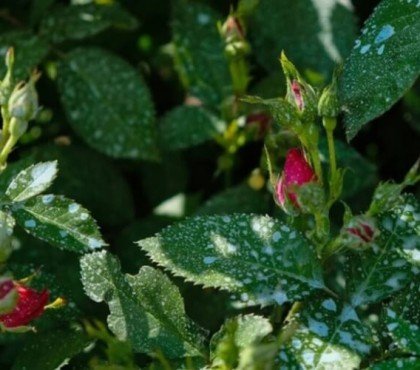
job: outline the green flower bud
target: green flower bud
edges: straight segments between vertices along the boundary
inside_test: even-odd
[[[295,107],[299,114],[303,123],[312,123],[316,120],[317,110],[317,97],[313,88],[303,79],[298,71],[291,61],[286,56],[284,52],[282,52],[280,60],[286,79],[287,87],[286,100],[290,102]]]
[[[318,103],[318,114],[323,117],[330,118],[334,118],[338,116],[340,112],[340,106],[338,96],[338,81],[337,83],[339,71],[335,70],[331,84],[325,87],[322,93]],[[333,120],[328,120],[328,119],[324,121],[324,125],[331,125]],[[332,128],[326,127],[324,128],[333,130],[335,128],[335,124]]]
[[[35,72],[27,83],[19,83],[14,89],[8,101],[10,116],[26,121],[30,121],[35,117],[38,110],[38,96],[35,87],[35,82],[39,79],[40,75]]]
[[[14,56],[14,50],[13,48],[9,48],[6,55],[5,59],[5,63],[7,68],[7,72],[6,75],[3,80],[0,84],[0,105],[5,105],[7,102],[9,98],[12,91],[13,85],[13,78]]]

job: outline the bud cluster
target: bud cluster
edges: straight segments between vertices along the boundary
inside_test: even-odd
[[[22,81],[17,84],[14,83],[14,53],[12,48],[7,51],[5,63],[7,68],[7,72],[0,84],[0,102],[3,124],[0,141],[0,170],[4,168],[9,154],[17,142],[27,130],[29,121],[34,119],[38,111],[38,96],[35,87],[35,85],[40,76],[38,72],[33,72],[28,81]]]

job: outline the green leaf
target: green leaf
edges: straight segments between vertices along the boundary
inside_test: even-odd
[[[404,351],[416,355],[420,355],[420,331],[419,327],[420,319],[420,307],[418,303],[420,298],[420,280],[418,275],[416,275],[407,287],[398,294],[388,305],[384,311],[383,317],[388,331],[394,341],[399,348]]]
[[[141,248],[147,252],[153,261],[165,267],[175,274],[188,280],[209,287],[215,287],[230,291],[238,306],[255,305],[281,304],[287,301],[299,300],[309,295],[312,291],[324,288],[320,262],[317,257],[313,247],[303,235],[284,224],[269,217],[241,214],[227,216],[215,216],[197,217],[166,228],[156,236],[139,241]]]
[[[398,316],[397,313],[390,308],[386,309],[385,321],[389,332],[394,341],[400,349],[406,352],[411,353],[415,355],[420,355],[420,330],[418,324],[413,323],[403,318]]]
[[[233,368],[238,361],[240,355],[246,348],[259,343],[269,334],[274,330],[268,319],[261,316],[250,315],[238,316],[227,320],[219,331],[213,335],[210,344],[210,348],[211,352],[210,356],[213,366],[224,368]]]
[[[365,24],[359,39],[357,39],[353,50],[345,64],[341,84],[341,97],[343,108],[346,113],[345,122],[347,137],[351,140],[365,124],[388,110],[408,89],[414,82],[420,71],[420,44],[417,39],[420,32],[420,10],[416,2],[393,0],[382,0]]]
[[[108,317],[108,325],[112,332],[121,340],[129,340],[135,351],[152,354],[160,349],[168,358],[173,358],[185,356],[201,356],[202,338],[197,327],[186,317],[182,298],[178,290],[163,273],[148,266],[142,267],[137,275],[123,275],[120,270],[120,266],[117,259],[105,251],[85,255],[81,260],[81,266],[82,282],[89,297],[96,302],[104,301],[109,305],[110,313]]]
[[[50,190],[51,193],[61,194],[74,200],[89,209],[96,220],[102,225],[111,227],[125,225],[134,218],[134,203],[131,190],[123,175],[110,159],[103,155],[82,145],[72,145],[66,146],[49,144],[38,146],[30,151],[31,157],[41,161],[52,160],[57,160],[60,170]],[[25,159],[28,154],[25,152]]]
[[[35,164],[20,172],[11,182],[6,190],[6,194],[12,201],[16,202],[23,201],[41,193],[47,189],[51,185],[55,178],[58,170],[56,161],[52,161],[48,162],[43,162]]]
[[[175,56],[176,66],[181,79],[191,95],[203,101],[205,105],[209,105],[218,108],[224,97],[230,95],[232,91],[227,61],[224,53],[222,40],[218,32],[216,24],[219,17],[210,7],[193,2],[188,2],[184,0],[178,0],[173,7],[173,18],[172,27],[173,39],[175,47]]]
[[[263,192],[254,190],[245,183],[244,183],[228,189],[215,195],[209,199],[197,210],[196,215],[230,214],[235,212],[264,214],[268,212],[269,208],[269,200],[267,194]]]
[[[409,357],[411,358],[397,358],[383,361],[375,363],[371,366],[370,365],[369,370],[394,370],[398,369],[411,370],[417,370],[419,367],[419,362],[420,362],[417,358],[413,357]]]
[[[41,62],[48,52],[48,45],[44,40],[29,32],[25,31],[13,31],[1,34],[0,35],[0,75],[3,75],[7,71],[3,61],[9,47],[14,47],[15,51],[15,64],[14,75],[17,80],[26,79],[29,75],[30,71],[34,68]]]
[[[356,307],[362,305],[379,301],[400,290],[411,281],[413,271],[410,262],[411,258],[418,262],[418,252],[415,242],[419,240],[418,227],[419,219],[415,220],[413,216],[413,207],[409,201],[394,210],[383,214],[379,217],[377,226],[380,234],[375,239],[372,245],[363,251],[350,253],[346,262],[347,287],[352,305]]]
[[[59,68],[58,83],[62,102],[70,124],[77,133],[91,146],[99,151],[116,158],[155,159],[157,155],[155,139],[154,116],[154,108],[148,89],[139,73],[125,61],[106,51],[95,48],[81,48],[70,52],[61,63]]]
[[[347,304],[342,305],[331,298],[325,298],[306,302],[303,310],[289,324],[290,328],[295,328],[291,338],[280,350],[279,360],[286,369],[291,368],[297,362],[309,369],[319,370],[326,369],[358,369],[361,361],[369,352],[371,347],[371,339],[370,334],[366,327],[360,320],[353,308]],[[287,332],[287,326],[284,331]]]
[[[78,5],[58,7],[43,18],[40,27],[40,34],[53,43],[59,43],[68,40],[80,40],[97,34],[111,27],[126,29],[131,30],[136,28],[138,24],[137,20],[129,13],[118,4],[107,5],[88,4],[84,5]]]
[[[86,336],[81,332],[59,329],[55,329],[47,332],[32,334],[24,344],[22,349],[19,353],[11,370],[23,370],[27,369],[36,370],[55,370],[67,364],[70,359],[84,350],[90,343]]]
[[[280,68],[278,59],[283,49],[297,67],[303,70],[307,69],[323,73],[326,78],[332,71],[336,63],[344,59],[350,51],[355,36],[356,24],[350,3],[336,0],[326,2],[322,0],[265,0],[260,2],[250,27],[251,39],[257,60],[272,73]]]
[[[210,140],[225,130],[225,122],[224,122],[203,108],[194,106],[187,106],[183,105],[172,110],[163,117],[160,123],[159,130],[163,148],[167,150],[173,150],[189,148]]]
[[[46,194],[41,196],[40,195],[21,203],[17,203],[12,206],[12,212],[16,219],[17,223],[21,226],[29,233],[41,239],[61,248],[80,253],[105,246],[106,244],[103,240],[95,221],[87,210],[71,200],[63,197],[50,194]]]

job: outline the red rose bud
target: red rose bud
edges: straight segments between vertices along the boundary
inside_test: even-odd
[[[375,236],[376,230],[375,226],[372,220],[362,217],[356,217],[345,227],[345,231],[350,238],[357,242],[361,244],[366,244],[372,242]]]
[[[295,188],[307,183],[316,181],[316,176],[314,171],[305,158],[303,152],[297,148],[293,148],[288,151],[282,175],[276,186],[276,197],[278,202],[281,206],[285,205],[287,199],[291,201],[294,206],[299,208],[297,200],[297,196],[294,189]]]
[[[14,281],[9,278],[0,278],[0,314],[5,314],[11,312],[15,307],[17,302],[18,296],[15,286]]]
[[[14,328],[27,325],[28,323],[42,315],[49,298],[49,292],[45,290],[38,292],[32,289],[19,284],[15,284],[18,296],[17,304],[11,312],[6,314],[0,315],[0,322],[7,328]]]
[[[258,137],[261,138],[266,134],[269,128],[271,119],[271,116],[265,113],[261,112],[259,113],[253,113],[249,114],[246,118],[246,125],[253,126],[257,128]]]

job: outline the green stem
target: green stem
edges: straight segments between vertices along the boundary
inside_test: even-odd
[[[330,169],[331,173],[330,175],[333,180],[336,176],[337,167],[336,160],[335,147],[334,142],[333,131],[331,130],[326,130],[328,145],[329,155]]]
[[[309,150],[310,151],[310,155],[312,160],[315,172],[319,182],[320,182],[321,185],[323,182],[323,178],[322,167],[319,155],[317,146],[311,146]]]
[[[249,79],[248,72],[248,65],[244,57],[240,56],[231,59],[229,65],[233,88],[235,95],[240,96],[245,94],[247,87]]]
[[[9,136],[6,143],[1,150],[0,157],[0,173],[5,167],[5,165],[8,157],[13,148],[17,141],[17,140],[15,137],[11,136]]]
[[[2,149],[6,143],[9,137],[10,115],[9,117],[8,109],[6,107],[2,107],[1,110],[2,120],[3,118],[2,136],[0,142],[0,150],[2,150]]]

